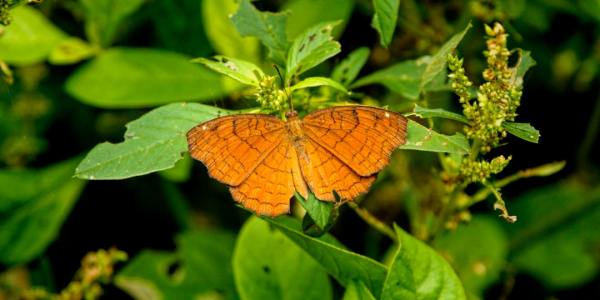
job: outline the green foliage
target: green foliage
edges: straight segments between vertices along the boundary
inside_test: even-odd
[[[400,0],[373,0],[373,4],[375,12],[373,16],[372,23],[371,25],[376,29],[379,34],[380,38],[380,42],[383,47],[387,47],[390,43],[394,33],[397,23],[398,11],[400,3]]]
[[[102,47],[106,47],[113,43],[122,22],[130,15],[138,9],[144,2],[144,0],[132,0],[128,1],[108,0],[80,0],[86,15],[85,31],[88,38],[93,44],[98,45]]]
[[[343,60],[335,66],[331,75],[331,78],[336,81],[347,87],[351,84],[358,75],[358,74],[361,69],[366,63],[370,53],[369,49],[365,47],[362,47],[357,49],[352,52]]]
[[[119,272],[115,279],[117,285],[135,299],[195,299],[215,297],[219,299],[238,299],[234,286],[233,271],[231,260],[233,255],[235,239],[234,235],[226,232],[211,230],[188,231],[177,238],[177,251],[173,253],[153,250],[145,250],[137,255],[128,265]]]
[[[268,223],[253,216],[245,223],[240,232],[236,245],[233,258],[233,264],[236,286],[242,300],[247,299],[332,299],[332,294],[331,286],[325,272],[310,255],[305,252],[297,245],[288,239],[280,232],[275,229]]]
[[[4,33],[0,40],[0,59],[12,64],[19,65],[27,65],[40,62],[46,59],[52,51],[66,36],[61,30],[45,18],[43,14],[36,9],[24,6],[13,9],[11,12],[13,19],[10,26],[6,28]]]
[[[173,167],[175,163],[181,159],[188,146],[185,135],[191,128],[197,124],[228,113],[227,111],[206,105],[190,103],[176,103],[158,108],[140,118],[128,124],[124,142],[116,144],[106,142],[98,145],[88,153],[75,170],[75,176],[80,178],[101,180],[110,179],[121,179],[145,174]]]
[[[354,2],[346,0],[291,0],[285,2],[282,6],[281,11],[288,12],[287,35],[290,39],[294,39],[299,35],[303,33],[306,29],[321,23],[342,20],[342,23],[332,32],[335,37],[340,36],[344,27],[349,19],[354,7]]]
[[[145,107],[187,100],[207,100],[224,95],[227,91],[223,86],[220,78],[208,70],[189,63],[189,59],[182,55],[167,51],[146,49],[115,48],[105,52],[75,72],[68,80],[66,84],[67,92],[84,103],[105,108],[120,108]]]
[[[43,253],[50,243],[55,240],[63,223],[76,202],[84,186],[84,181],[72,178],[72,172],[79,158],[74,158],[39,170],[0,170],[0,185],[4,188],[0,189],[0,241],[0,262],[4,264],[17,264],[29,261]]]
[[[399,245],[386,278],[381,297],[382,300],[391,299],[466,299],[464,290],[460,281],[448,263],[432,249],[422,242],[411,236],[398,227],[395,227]]]
[[[458,133],[451,136],[440,134],[419,124],[419,123],[409,120],[407,128],[407,132],[408,138],[406,143],[399,148],[406,149],[423,151],[438,152],[465,154],[469,152],[469,145],[467,140],[462,134]]]
[[[343,299],[344,300],[375,300],[375,298],[372,294],[367,288],[361,281],[351,281],[348,285],[345,292]]]

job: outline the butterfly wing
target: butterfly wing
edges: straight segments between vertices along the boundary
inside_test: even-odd
[[[188,131],[187,136],[189,152],[193,158],[201,161],[207,168],[210,176],[225,184],[232,186],[238,186],[248,177],[267,156],[277,148],[286,135],[284,122],[277,118],[267,115],[251,114],[220,117],[200,124]]]
[[[382,109],[365,106],[341,106],[316,111],[306,116],[303,120],[303,131],[310,140],[327,150],[360,176],[369,176],[377,173],[389,163],[391,153],[406,142],[407,119],[400,114]]]
[[[370,186],[375,179],[377,175],[365,176],[361,176],[327,149],[309,138],[305,138],[299,146],[298,158],[302,173],[307,184],[318,199],[326,201],[335,201],[333,190],[344,200],[350,200],[363,193],[367,192]]]

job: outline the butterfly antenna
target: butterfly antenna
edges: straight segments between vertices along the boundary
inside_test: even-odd
[[[273,64],[273,66],[277,72],[280,78],[281,83],[281,87],[282,87],[290,105],[290,111],[294,111],[293,104],[293,102],[289,94],[285,85],[285,82],[281,72],[277,65]]]

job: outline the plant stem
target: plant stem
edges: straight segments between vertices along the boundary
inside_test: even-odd
[[[358,206],[355,202],[348,202],[348,206],[354,210],[356,214],[372,227],[381,233],[387,236],[395,242],[397,242],[397,238],[395,233],[393,229],[388,226],[383,222],[374,216],[367,210]]]

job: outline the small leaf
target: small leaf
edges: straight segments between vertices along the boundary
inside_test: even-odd
[[[252,63],[242,60],[218,55],[212,58],[214,59],[198,58],[191,61],[200,63],[215,71],[238,81],[244,84],[258,87],[260,81],[265,75],[259,67]]]
[[[376,300],[374,296],[370,292],[362,281],[351,281],[347,286],[342,300]]]
[[[231,18],[241,36],[255,36],[269,49],[270,55],[274,58],[276,62],[283,64],[285,62],[288,46],[288,42],[286,34],[286,29],[287,15],[283,13],[278,13],[262,12],[258,10],[247,0],[242,0],[236,13]]]
[[[373,5],[375,12],[372,21],[371,26],[376,29],[379,34],[380,38],[380,42],[382,46],[387,48],[391,41],[397,24],[398,10],[399,10],[400,0],[373,0]]]
[[[353,11],[354,1],[342,0],[292,0],[285,1],[281,10],[289,13],[287,25],[287,34],[290,39],[293,39],[304,32],[306,29],[321,23],[342,20],[342,24],[335,28],[332,35],[337,38],[341,35],[343,28],[348,21]]]
[[[202,0],[202,20],[209,40],[216,52],[222,55],[256,63],[260,61],[260,47],[259,40],[253,37],[242,37],[229,17],[238,10],[239,5],[239,1],[235,0]]]
[[[138,119],[127,124],[127,130],[125,134],[125,141],[117,144],[112,144],[107,142],[100,144],[93,148],[81,162],[75,171],[75,177],[92,180],[121,179],[147,174],[153,172],[170,168],[182,158],[182,154],[186,152],[188,147],[185,135],[192,127],[200,123],[228,113],[224,110],[210,106],[192,103],[175,103],[152,110]]]
[[[341,48],[340,44],[336,41],[334,41],[331,35],[333,28],[341,22],[333,22],[331,23],[322,23],[312,27],[307,30],[295,39],[288,53],[287,60],[286,82],[289,82],[291,78],[304,72],[312,68],[340,52]]]
[[[440,134],[419,124],[415,121],[409,120],[407,128],[407,140],[406,144],[402,145],[400,149],[414,150],[436,152],[453,153],[464,154],[468,153],[470,148],[467,140],[462,134],[458,133],[451,136]]]
[[[385,266],[372,259],[349,251],[341,247],[338,243],[331,242],[331,236],[326,235],[320,238],[309,237],[298,230],[296,225],[292,227],[278,219],[274,220],[266,219],[274,225],[284,234],[307,253],[311,255],[321,266],[343,286],[347,286],[354,280],[361,280],[376,298],[380,295],[387,270]]]
[[[61,65],[74,64],[91,57],[95,55],[99,51],[84,41],[78,38],[71,37],[61,41],[51,52],[48,59],[50,63],[57,65]]]
[[[161,251],[144,250],[140,253],[118,273],[115,279],[116,285],[137,300],[156,299],[204,299],[201,297],[210,295],[215,299],[237,299],[233,278],[231,259],[235,240],[233,235],[226,232],[207,230],[186,232],[177,238],[177,253],[172,253]]]
[[[508,239],[499,222],[495,217],[475,215],[469,223],[460,225],[453,231],[448,231],[434,240],[434,246],[442,256],[446,258],[456,270],[468,293],[482,298],[485,290],[498,281],[505,266],[508,253]]]
[[[290,300],[299,299],[332,299],[332,294],[331,286],[328,280],[327,275],[315,260],[288,239],[281,232],[274,230],[267,222],[251,216],[242,228],[237,240],[233,257],[233,264],[236,287],[242,300],[267,299],[286,299]]]
[[[519,86],[522,86],[523,82],[523,78],[527,71],[532,67],[536,65],[536,61],[531,57],[531,52],[529,51],[525,51],[521,49],[518,49],[519,55],[519,59],[515,67],[514,68],[515,75],[517,82],[515,83]]]
[[[67,38],[66,34],[49,21],[40,11],[28,6],[20,6],[11,10],[12,20],[11,25],[4,29],[4,33],[0,39],[0,59],[10,64],[19,65],[28,65],[43,62],[52,51],[63,39]]]
[[[66,90],[70,95],[87,104],[104,108],[125,108],[153,106],[181,101],[203,100],[214,99],[229,92],[222,87],[222,78],[206,68],[192,64],[187,57],[176,53],[152,49],[111,48],[74,72],[68,79],[66,83]]]
[[[386,278],[381,298],[382,300],[395,299],[466,299],[465,293],[462,285],[460,281],[449,264],[434,250],[421,241],[409,235],[400,228],[395,225],[395,230],[398,237],[399,246]]]
[[[522,139],[529,142],[536,143],[536,145],[539,141],[540,135],[539,131],[532,126],[528,123],[503,122],[501,126],[513,135]]]
[[[449,119],[461,122],[466,124],[470,124],[469,123],[468,119],[462,115],[444,110],[444,109],[437,108],[435,109],[425,108],[415,104],[414,112],[409,115],[414,115],[423,118],[431,118],[436,117]]]
[[[333,224],[335,212],[334,202],[324,201],[317,199],[313,193],[309,191],[307,199],[305,199],[299,194],[295,192],[295,198],[304,208],[306,212],[309,217],[320,230],[317,231],[318,235],[319,236],[325,233]],[[305,226],[303,222],[303,228],[306,233],[307,229]]]
[[[417,60],[412,60],[404,61],[365,76],[359,79],[350,86],[351,89],[373,84],[381,84],[392,91],[397,93],[409,99],[414,100],[420,96],[421,77],[427,65],[427,61],[423,59],[419,59]]]
[[[299,82],[290,88],[293,91],[299,89],[310,88],[308,87],[324,86],[328,86],[336,89],[345,93],[349,93],[348,92],[345,87],[338,82],[326,77],[308,77]]]
[[[369,48],[365,47],[360,48],[355,50],[351,53],[335,67],[332,73],[331,78],[336,81],[347,87],[349,86],[359,73],[361,69],[365,64],[369,56],[370,52]]]
[[[130,0],[126,1],[114,0],[80,0],[81,4],[86,14],[86,22],[85,26],[87,37],[93,44],[105,47],[109,46],[114,40],[122,21],[138,9],[144,2],[144,0]]]
[[[0,186],[5,187],[0,189],[0,242],[0,263],[9,265],[26,263],[39,256],[58,235],[61,227],[77,200],[84,186],[84,181],[72,178],[72,173],[78,158],[61,162],[39,170],[0,170]]]
[[[421,90],[424,90],[425,86],[435,78],[438,74],[446,69],[446,63],[449,52],[453,52],[469,30],[472,26],[470,22],[462,32],[456,34],[447,41],[438,51],[431,59],[429,63],[425,69],[422,75],[422,79],[420,84]]]

